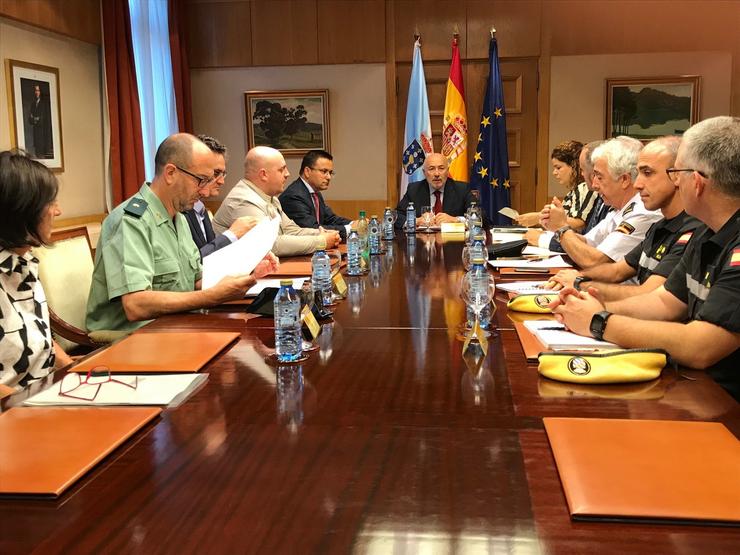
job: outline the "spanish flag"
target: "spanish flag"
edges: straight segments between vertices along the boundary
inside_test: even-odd
[[[452,42],[452,59],[447,86],[444,111],[441,153],[446,156],[449,161],[449,175],[453,180],[468,182],[469,178],[469,172],[467,156],[467,122],[462,71],[457,37],[455,36]]]

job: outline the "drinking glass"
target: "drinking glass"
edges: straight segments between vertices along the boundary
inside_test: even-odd
[[[425,232],[430,233],[432,232],[431,228],[434,222],[434,214],[432,210],[431,206],[423,206],[421,211],[422,217],[423,222],[425,226]]]
[[[475,282],[481,278],[468,273],[463,277],[461,294],[464,302],[472,308],[475,315],[475,322],[480,322],[480,314],[483,308],[492,301],[495,291],[495,286],[493,278],[488,273],[486,276],[486,283],[485,287],[481,287]]]

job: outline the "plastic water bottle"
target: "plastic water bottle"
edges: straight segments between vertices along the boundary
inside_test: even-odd
[[[411,234],[415,234],[416,228],[416,212],[414,207],[413,202],[409,202],[407,207],[406,214],[406,233]]]
[[[386,207],[384,212],[383,225],[383,240],[387,241],[391,241],[395,238],[394,225],[394,220],[393,213],[390,208],[391,207]]]
[[[369,250],[371,255],[378,255],[382,254],[380,225],[378,220],[377,215],[372,215],[368,229]]]
[[[322,300],[324,306],[328,306],[332,304],[332,299],[333,295],[332,290],[331,267],[330,260],[325,250],[317,250],[312,257],[312,283],[315,291],[320,291]]]
[[[479,233],[483,230],[482,223],[480,216],[477,212],[471,212],[467,222],[468,224],[468,236],[466,242],[470,246],[473,242],[475,235]]]
[[[488,256],[485,241],[485,233],[481,231],[474,236],[473,242],[470,248],[470,260],[472,261],[477,257],[481,257],[487,260]]]
[[[346,274],[354,276],[362,275],[363,271],[361,265],[361,259],[362,253],[361,240],[356,229],[352,229],[347,239],[348,265]]]
[[[298,295],[292,286],[292,280],[280,280],[280,288],[274,300],[275,340],[277,359],[282,362],[291,362],[302,358],[302,345],[300,312],[301,302]]]
[[[366,212],[364,210],[359,212],[359,218],[357,222],[357,231],[361,241],[362,250],[363,252],[367,251],[368,247],[368,231],[369,223],[366,216]]]

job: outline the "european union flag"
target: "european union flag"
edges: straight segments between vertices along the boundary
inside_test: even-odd
[[[499,214],[498,210],[511,205],[506,125],[503,92],[499,66],[496,38],[492,36],[489,47],[489,72],[476,149],[474,154],[470,181],[471,187],[480,191],[481,205],[484,212],[494,225],[509,225],[510,219]]]

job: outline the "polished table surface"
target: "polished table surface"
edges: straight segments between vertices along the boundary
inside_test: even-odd
[[[479,372],[463,354],[457,330],[465,315],[459,293],[461,244],[433,236],[419,236],[412,247],[400,236],[389,255],[372,258],[372,273],[361,278],[347,278],[350,294],[336,307],[334,322],[325,325],[316,350],[303,365],[272,367],[264,361],[274,342],[271,319],[250,317],[241,305],[163,317],[143,328],[141,332],[217,330],[239,330],[243,338],[208,365],[208,385],[111,456],[57,501],[0,499],[0,553],[315,553],[740,553],[739,529],[695,526],[571,522],[542,421],[543,416],[673,419],[721,421],[740,436],[740,406],[701,372],[666,370],[657,383],[587,388],[543,380],[525,359],[501,297],[497,299],[496,332]]]

